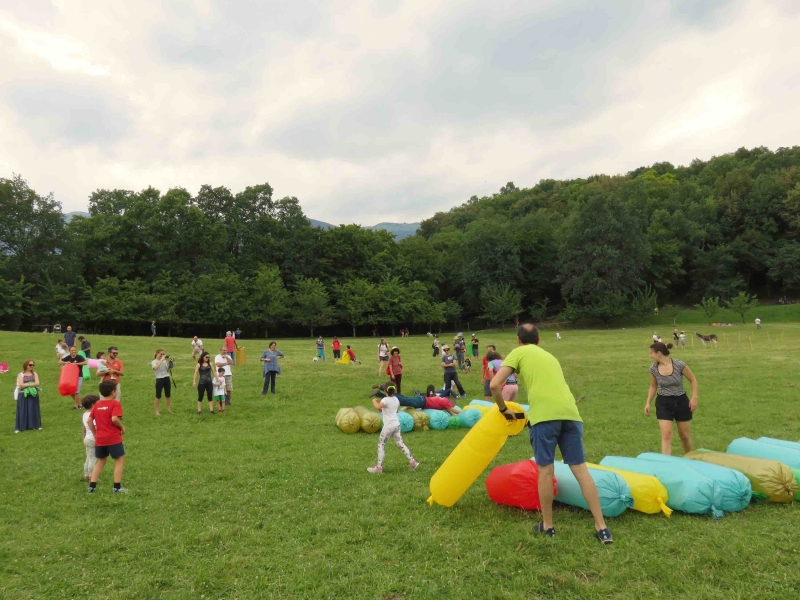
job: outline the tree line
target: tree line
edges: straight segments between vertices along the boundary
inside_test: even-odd
[[[397,242],[390,233],[346,225],[327,230],[312,227],[295,197],[275,199],[268,183],[235,193],[224,187],[203,186],[194,197],[184,189],[98,190],[89,198],[89,216],[66,221],[54,196],[37,194],[20,175],[0,180],[0,314],[3,327],[28,329],[57,321],[89,322],[97,327],[135,329],[155,320],[175,328],[241,325],[255,333],[313,331],[332,325],[363,332],[378,324],[388,328],[404,325],[428,330],[469,319],[504,324],[516,318],[609,321],[649,316],[657,305],[732,302],[743,293],[747,299],[790,296],[800,291],[800,147],[743,150],[680,167],[661,162],[618,176],[599,175],[573,180],[542,180],[533,188],[519,189],[511,182],[491,196],[477,198],[423,221],[417,234]]]

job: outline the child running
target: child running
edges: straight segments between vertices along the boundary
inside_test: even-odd
[[[367,468],[368,473],[378,474],[384,472],[382,467],[385,455],[385,447],[387,442],[390,437],[394,438],[395,444],[403,453],[409,461],[409,467],[413,471],[420,465],[413,457],[410,451],[403,441],[401,435],[400,423],[397,414],[399,402],[395,396],[396,388],[392,385],[386,387],[386,392],[387,396],[381,400],[373,399],[373,405],[380,412],[382,412],[383,426],[379,440],[376,466]]]
[[[219,413],[225,413],[226,392],[225,367],[218,367],[217,374],[213,381],[213,387],[214,401],[216,402]]]
[[[81,404],[85,411],[82,415],[83,435],[83,443],[85,447],[86,455],[84,466],[84,477],[87,482],[91,480],[91,476],[95,465],[97,461],[95,454],[95,438],[93,433],[88,426],[88,422],[90,419],[90,412],[93,407],[101,398],[97,395],[87,395],[83,397]]]
[[[114,459],[114,482],[113,493],[127,493],[128,489],[121,487],[121,480],[124,468],[124,448],[121,437],[125,434],[125,428],[121,421],[122,415],[121,403],[117,399],[117,381],[107,380],[99,383],[100,400],[95,403],[86,422],[95,439],[95,454],[97,461],[93,469],[87,493],[95,493],[97,482],[109,455]]]

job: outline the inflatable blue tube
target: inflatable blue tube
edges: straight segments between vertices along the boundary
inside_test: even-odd
[[[632,508],[634,503],[629,486],[621,476],[613,472],[590,468],[588,468],[598,490],[603,515],[607,517],[615,517],[621,515],[627,508]],[[588,506],[582,494],[580,487],[569,466],[559,461],[554,461],[554,473],[557,483],[557,493],[555,499],[560,502],[588,510]]]
[[[429,416],[430,422],[430,429],[439,430],[447,429],[449,422],[449,414],[445,411],[433,409],[425,409],[424,412]]]
[[[735,454],[759,458],[775,460],[785,464],[793,469],[800,469],[800,450],[794,450],[790,448],[754,440],[747,438],[739,438],[730,443],[726,451],[729,454]]]
[[[795,450],[800,451],[800,443],[784,440],[772,438],[764,437],[760,437],[756,441],[770,444],[787,448]]]
[[[494,402],[482,400],[475,399],[468,404],[482,406],[490,408],[496,405]],[[529,413],[530,406],[525,404],[519,404],[525,410],[526,414]]]
[[[720,488],[722,495],[722,500],[718,509],[728,512],[741,511],[749,505],[752,497],[752,486],[748,478],[740,472],[729,468],[709,463],[655,453],[642,453],[637,458],[639,459],[672,464],[681,469],[691,469],[713,480]]]
[[[601,460],[600,465],[627,471],[654,476],[662,483],[667,490],[669,495],[667,506],[673,509],[692,514],[709,514],[714,520],[722,517],[724,513],[720,509],[722,502],[722,495],[720,487],[713,480],[698,472],[677,465],[625,457],[609,456]]]
[[[482,414],[479,410],[475,409],[467,409],[458,414],[458,419],[460,427],[470,428],[473,427],[482,416]]]
[[[404,411],[399,411],[397,414],[400,422],[401,432],[403,433],[407,433],[412,431],[414,427],[414,421],[413,417]]]

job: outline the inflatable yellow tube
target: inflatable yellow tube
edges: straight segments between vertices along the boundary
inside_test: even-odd
[[[587,467],[618,473],[629,485],[634,503],[634,510],[650,514],[662,512],[669,518],[673,511],[665,504],[668,500],[668,492],[664,485],[655,477],[594,464],[587,463]]]
[[[510,423],[499,411],[495,405],[472,427],[462,440],[429,481],[431,495],[426,502],[432,506],[434,502],[443,506],[450,507],[460,498],[495,457],[506,442],[507,437],[519,434],[525,426],[527,417]],[[518,403],[508,402],[505,404],[514,412],[524,412]]]
[[[382,421],[381,418],[377,412],[370,410],[362,406],[357,406],[352,409],[359,416],[361,429],[367,433],[374,433],[381,429],[382,425]]]

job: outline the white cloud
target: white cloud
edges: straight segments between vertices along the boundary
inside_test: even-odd
[[[497,189],[510,180],[527,187],[546,177],[577,177],[599,172],[617,173],[663,159],[679,164],[746,146],[797,144],[800,134],[800,78],[796,72],[795,32],[800,26],[800,13],[781,0],[714,3],[614,0],[599,4],[584,0],[492,3],[418,0],[334,0],[318,3],[222,1],[109,4],[57,0],[0,15],[0,177],[19,172],[40,192],[53,191],[68,211],[84,208],[90,192],[98,188],[185,187],[194,193],[204,183],[240,188],[269,181],[278,196],[297,195],[309,217],[338,222],[412,221]]]

